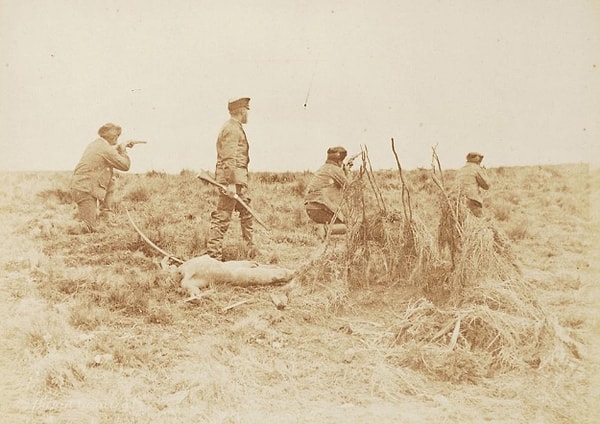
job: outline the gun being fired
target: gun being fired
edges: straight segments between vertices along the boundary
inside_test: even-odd
[[[147,144],[147,141],[146,141],[131,140],[126,143],[125,142],[125,147],[131,148],[136,145],[139,144]]]
[[[360,156],[361,156],[362,152],[362,151],[358,153],[349,157],[347,160],[345,165],[343,166],[348,169],[351,168],[352,168],[354,160]]]

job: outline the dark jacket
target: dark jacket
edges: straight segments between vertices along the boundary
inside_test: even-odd
[[[249,145],[241,123],[231,117],[223,126],[218,136],[216,144],[217,154],[217,160],[215,177],[218,182],[225,185],[232,184],[237,184],[247,186],[248,182]]]
[[[307,192],[304,199],[305,204],[310,202],[319,203],[325,206],[331,211],[335,213],[338,209],[341,203],[344,189],[348,183],[347,177],[344,171],[339,165],[332,161],[327,161],[322,167],[316,171],[308,185]]]

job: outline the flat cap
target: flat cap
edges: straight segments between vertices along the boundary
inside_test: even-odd
[[[250,98],[246,97],[242,97],[237,99],[229,100],[228,104],[228,108],[229,112],[231,112],[237,109],[244,107],[249,110],[249,104]]]
[[[483,154],[476,152],[469,152],[466,157],[467,162],[468,161],[476,158],[479,157],[483,158],[484,156]]]
[[[347,156],[347,151],[344,147],[340,146],[334,146],[336,147],[332,147],[328,148],[327,152],[327,156],[330,157],[334,156],[337,158],[343,159]]]
[[[100,137],[104,137],[107,135],[111,135],[113,134],[119,136],[121,133],[121,127],[115,124],[111,123],[107,123],[103,125],[98,129],[98,134]]]

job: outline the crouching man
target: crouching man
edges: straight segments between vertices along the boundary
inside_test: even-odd
[[[315,222],[319,224],[323,224],[323,237],[328,232],[331,234],[345,234],[347,229],[345,217],[340,210],[340,207],[343,197],[344,190],[349,183],[345,167],[343,162],[347,155],[347,151],[344,147],[338,146],[336,147],[330,147],[327,151],[327,158],[325,164],[316,171],[309,183],[304,200],[305,209],[308,216]],[[352,163],[348,163],[348,168],[352,167]]]
[[[73,234],[90,233],[96,231],[97,227],[98,204],[102,213],[108,213],[113,210],[115,184],[113,178],[113,169],[128,171],[130,167],[130,159],[126,151],[128,144],[122,145],[116,143],[121,133],[121,127],[111,123],[107,123],[99,128],[98,133],[99,137],[87,146],[73,173],[71,181],[71,193],[73,201],[77,204],[79,225],[67,230]]]
[[[483,216],[483,202],[481,190],[489,190],[489,185],[488,178],[485,169],[481,164],[484,157],[481,153],[475,152],[469,152],[466,157],[466,164],[457,172],[457,182],[459,193],[464,203],[468,209],[474,216],[479,218]]]

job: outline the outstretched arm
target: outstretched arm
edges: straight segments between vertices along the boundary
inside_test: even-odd
[[[128,171],[130,167],[130,159],[126,152],[124,147],[119,147],[122,145],[112,146],[107,146],[105,150],[101,153],[103,157],[110,166],[121,171]]]

